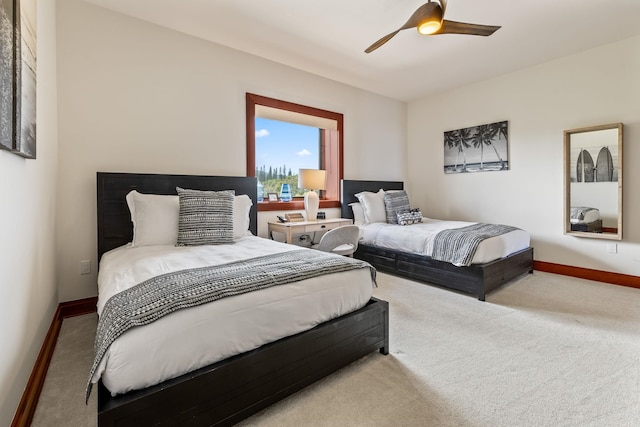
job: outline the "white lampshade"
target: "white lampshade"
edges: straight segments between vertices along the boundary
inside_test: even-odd
[[[326,189],[326,170],[308,169],[299,169],[298,182],[298,187],[302,189],[313,190],[322,190]]]
[[[315,221],[317,218],[317,214],[319,206],[319,196],[314,190],[324,190],[326,187],[326,170],[306,169],[299,169],[298,182],[298,188],[310,190],[305,194],[304,201],[307,221]]]

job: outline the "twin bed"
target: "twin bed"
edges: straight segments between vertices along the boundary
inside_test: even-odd
[[[325,376],[372,352],[388,353],[388,303],[371,297],[376,271],[358,261],[258,238],[256,203],[244,203],[256,197],[256,178],[137,174],[97,173],[98,211],[98,242],[100,265],[98,311],[100,318],[97,337],[112,336],[115,329],[122,329],[123,320],[110,328],[104,325],[114,309],[153,295],[159,285],[173,287],[156,279],[185,273],[191,277],[211,268],[228,282],[241,283],[258,261],[258,275],[280,276],[285,283],[219,299],[215,296],[204,304],[173,311],[153,322],[145,323],[145,317],[173,294],[162,293],[142,310],[137,307],[124,310],[143,314],[135,318],[135,325],[106,343],[103,353],[100,339],[95,343],[98,353],[89,384],[97,383],[99,426],[146,425],[232,425]],[[176,187],[210,191],[234,190],[233,244],[175,246],[160,238],[178,213]],[[329,276],[270,268],[278,256],[281,264],[291,265],[303,259],[335,268]],[[133,189],[141,194],[137,203],[135,231],[126,197]],[[143,291],[126,298],[120,297],[141,287]],[[344,266],[344,262],[361,264]]]
[[[393,225],[381,223],[361,224],[363,241],[361,240],[354,256],[370,263],[378,270],[463,292],[474,296],[483,302],[488,293],[519,276],[533,271],[533,250],[529,245],[529,234],[519,230],[486,240],[481,243],[472,264],[468,266],[457,266],[451,263],[435,259],[430,255],[429,248],[421,248],[419,242],[425,233],[432,233],[447,225],[439,221],[432,221],[425,224],[416,224],[407,226]],[[353,204],[361,202],[356,195],[364,192],[375,193],[381,190],[403,190],[403,183],[398,181],[379,181],[343,180],[341,191],[341,217],[354,219]],[[413,247],[408,248],[407,244],[411,245],[413,239]]]

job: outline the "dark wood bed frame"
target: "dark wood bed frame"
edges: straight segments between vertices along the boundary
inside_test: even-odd
[[[483,264],[475,264],[468,267],[458,267],[446,262],[435,260],[427,256],[360,243],[354,256],[370,263],[375,266],[377,270],[417,280],[470,294],[483,301],[488,293],[522,274],[533,272],[533,248],[528,248],[510,255],[504,258]],[[342,206],[341,216],[345,218],[353,218],[353,213],[349,204],[358,201],[354,194],[364,191],[376,192],[380,189],[389,190],[403,190],[403,182],[397,181],[377,181],[343,180],[341,184],[341,198]]]
[[[388,355],[389,343],[388,302],[372,298],[366,306],[359,310],[321,324],[308,331],[276,341],[249,352],[238,355],[151,387],[112,397],[101,381],[98,385],[98,426],[176,425],[185,426],[218,426],[234,424],[376,350]],[[97,172],[98,259],[107,251],[131,241],[133,232],[125,197],[128,192],[135,189],[142,193],[165,194],[176,194],[175,187],[206,190],[235,189],[236,194],[246,194],[256,201],[256,178],[115,173]],[[255,203],[251,210],[250,230],[257,235],[257,209]]]
[[[590,232],[601,233],[603,230],[602,224],[602,220],[599,219],[589,223],[571,223],[570,225],[571,231],[577,231]]]

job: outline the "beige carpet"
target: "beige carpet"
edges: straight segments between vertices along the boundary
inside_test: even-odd
[[[457,293],[379,273],[375,295],[390,302],[391,353],[387,356],[373,354],[246,420],[241,426],[579,426],[640,426],[640,290],[537,272],[526,276],[489,295],[484,303]],[[96,323],[95,314],[65,320],[33,422],[33,426],[96,426],[95,392],[86,407],[83,398],[87,374],[91,364],[93,335]]]

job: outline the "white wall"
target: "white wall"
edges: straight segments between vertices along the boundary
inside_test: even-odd
[[[408,152],[409,184],[413,203],[419,206],[428,217],[504,223],[520,227],[531,232],[535,260],[640,276],[640,221],[637,214],[640,209],[640,193],[636,187],[640,181],[640,170],[636,166],[640,159],[640,36],[615,43],[410,103],[408,113]],[[618,254],[611,254],[606,251],[607,241],[563,235],[563,130],[609,123],[624,122],[624,150],[623,241],[618,243]],[[509,120],[509,171],[444,175],[443,170],[443,131],[503,120]]]
[[[79,260],[92,259],[94,273],[96,258],[96,171],[238,175],[246,175],[245,93],[249,92],[343,113],[345,117],[345,179],[403,179],[406,165],[406,104],[367,92],[112,12],[75,0],[58,0],[59,163],[57,272],[61,302],[96,295],[96,275],[79,276]],[[275,218],[275,213],[260,214],[260,234],[265,234],[265,216]]]
[[[58,303],[54,269],[54,254],[57,156],[55,8],[55,1],[39,0],[37,4],[37,73],[37,160],[27,160],[5,151],[0,151],[0,389],[0,425],[10,425]]]

